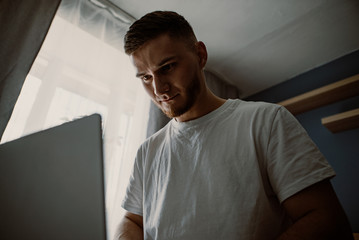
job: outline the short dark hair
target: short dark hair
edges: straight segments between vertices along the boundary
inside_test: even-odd
[[[126,54],[130,55],[148,41],[153,39],[163,34],[169,34],[170,37],[176,39],[180,39],[188,43],[189,47],[193,47],[197,41],[196,37],[192,28],[184,17],[175,12],[169,11],[155,11],[145,15],[131,25],[124,38],[124,49]]]

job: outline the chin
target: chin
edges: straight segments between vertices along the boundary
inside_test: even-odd
[[[165,115],[170,118],[174,118],[180,116],[172,109],[168,109],[160,108]]]
[[[189,111],[189,110],[192,106],[191,104],[187,104],[179,107],[163,108],[161,107],[162,112],[168,117],[171,118],[179,117]]]

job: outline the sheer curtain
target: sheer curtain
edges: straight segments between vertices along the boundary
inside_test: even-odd
[[[127,56],[122,51],[124,33],[128,26],[117,19],[109,12],[85,0],[63,0],[55,17],[42,47],[26,79],[12,115],[2,138],[2,143],[30,133],[51,127],[82,116],[97,112],[101,114],[103,119],[104,137],[106,189],[106,204],[109,236],[112,237],[116,227],[123,213],[120,207],[137,149],[145,137],[148,117],[149,100],[143,90],[139,80],[135,78],[134,70]]]

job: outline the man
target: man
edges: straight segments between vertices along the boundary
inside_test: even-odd
[[[125,36],[125,51],[130,56],[145,89],[157,106],[172,119],[166,126],[144,142],[138,151],[134,167],[125,198],[122,205],[127,211],[119,227],[116,239],[232,239],[352,239],[349,223],[331,186],[329,180],[335,173],[299,124],[284,108],[273,104],[248,102],[237,100],[225,100],[216,96],[207,88],[203,71],[207,60],[207,52],[204,43],[197,40],[188,22],[181,16],[173,12],[157,11],[146,15],[132,25]]]

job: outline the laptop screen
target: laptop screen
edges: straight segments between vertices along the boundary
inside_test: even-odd
[[[102,141],[101,118],[97,113],[53,128],[29,135],[19,139],[0,145],[0,213],[1,217],[0,230],[2,239],[77,239],[91,239],[106,240],[106,225],[104,191],[104,175]]]

